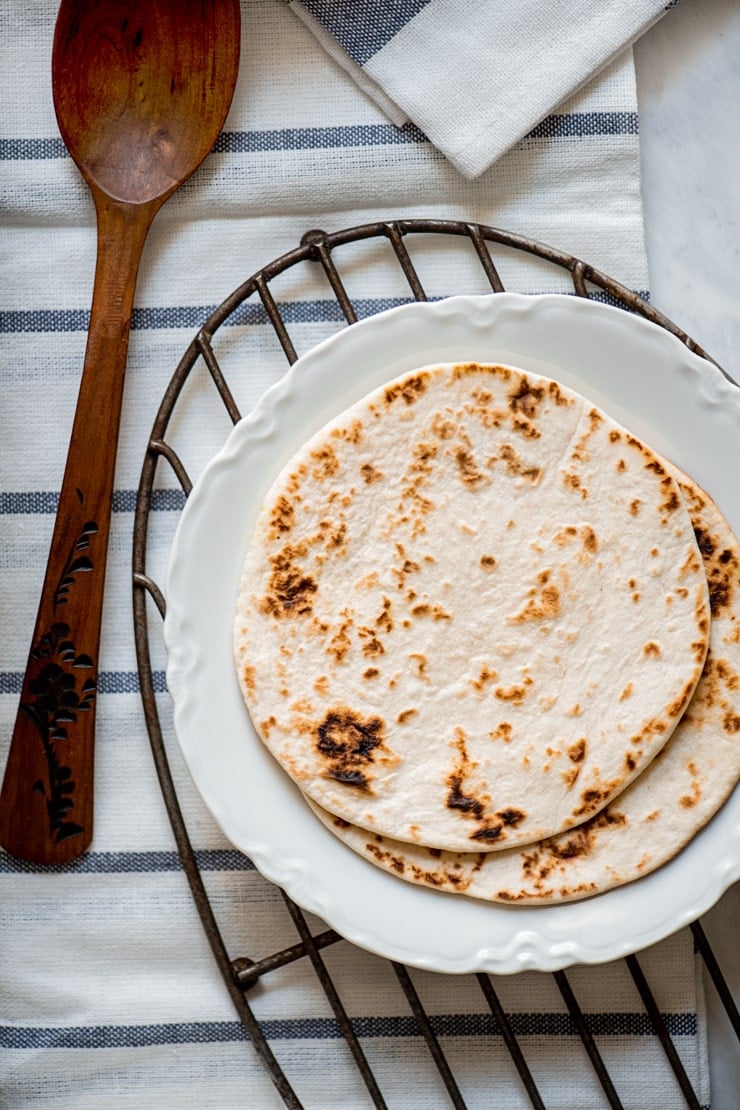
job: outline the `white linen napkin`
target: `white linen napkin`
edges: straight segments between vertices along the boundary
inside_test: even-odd
[[[476,177],[644,32],[672,4],[662,0],[557,0],[549,4],[535,0],[394,0],[291,0],[291,7],[335,59],[378,104],[391,121],[400,126],[410,119],[466,177]]]
[[[114,500],[97,710],[96,823],[92,849],[82,860],[50,872],[0,856],[0,1102],[5,1110],[269,1109],[283,1105],[242,1030],[210,952],[179,863],[153,767],[138,689],[131,609],[131,543],[136,490],[156,410],[181,355],[211,310],[255,270],[292,248],[311,227],[335,230],[373,220],[416,217],[471,220],[503,227],[573,253],[633,289],[646,293],[634,70],[629,50],[561,107],[568,126],[545,128],[521,141],[475,182],[466,181],[418,131],[393,127],[280,0],[244,0],[241,73],[234,104],[214,154],[156,218],[145,252],[131,338]],[[58,135],[51,102],[49,62],[55,8],[46,0],[7,0],[0,8],[4,63],[0,70],[0,193],[3,199],[0,262],[0,769],[5,762],[43,572],[81,368],[95,257],[94,216],[89,196]],[[226,840],[194,789],[174,739],[157,614],[151,614],[155,690],[177,789],[230,955],[259,958],[296,943],[297,935],[279,895]],[[316,978],[304,960],[266,976],[249,996],[280,1061],[307,1110],[362,1110],[371,1104]],[[324,953],[390,1108],[424,1110],[445,1106],[447,1097],[389,964],[343,942]],[[679,1110],[685,1103],[623,961],[567,972],[624,1105]],[[413,975],[468,1106],[522,1110],[527,1098],[474,976]],[[552,976],[530,973],[495,980],[548,1110],[595,1110],[606,1102]],[[702,1107],[709,1103],[705,1004],[690,933],[686,929],[639,956]],[[263,314],[245,312],[240,324],[219,332],[218,352],[244,415],[287,365]],[[231,428],[203,367],[188,380],[173,427],[174,442],[194,480]],[[324,278],[303,266],[272,286],[301,353],[342,326]],[[430,298],[486,289],[479,261],[434,241],[407,242]],[[336,252],[336,261],[363,314],[410,295],[400,273],[389,282],[383,247],[364,255],[350,247]],[[183,497],[167,469],[160,474],[150,520],[148,570],[161,585]],[[506,288],[524,293],[573,291],[569,276],[557,268],[494,251]]]

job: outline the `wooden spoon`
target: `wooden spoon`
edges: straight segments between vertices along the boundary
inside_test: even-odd
[[[48,865],[76,858],[92,838],[94,721],[100,627],[115,461],[130,321],[137,273],[146,236],[157,210],[206,157],[221,130],[231,101],[238,70],[240,26],[239,0],[62,0],[53,42],[52,75],[55,108],[62,138],[91,190],[97,214],[98,248],[89,330],[79,394],[44,584],[0,799],[0,842],[13,856]]]

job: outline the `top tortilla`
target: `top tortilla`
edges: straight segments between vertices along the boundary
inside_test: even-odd
[[[234,633],[238,676],[255,728],[276,759],[309,797],[340,818],[397,840],[457,851],[491,851],[540,840],[586,821],[635,778],[665,744],[694,692],[706,655],[710,623],[707,584],[693,530],[677,485],[658,455],[579,394],[543,377],[509,367],[461,364],[421,368],[372,393],[317,433],[282,471],[266,497],[244,565]]]

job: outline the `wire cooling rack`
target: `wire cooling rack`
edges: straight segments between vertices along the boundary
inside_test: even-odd
[[[709,357],[697,344],[642,297],[577,258],[517,234],[469,222],[431,220],[402,220],[373,223],[330,233],[312,230],[303,236],[300,245],[257,271],[211,313],[187,348],[165,392],[148,443],[137,498],[134,529],[133,580],[135,637],[142,701],[156,769],[181,860],[202,924],[245,1034],[245,1052],[255,1050],[287,1107],[301,1107],[300,1099],[274,1055],[269,1038],[249,1003],[249,991],[259,980],[269,985],[270,972],[298,961],[318,980],[357,1067],[357,1080],[378,1108],[387,1104],[321,952],[329,946],[347,942],[331,929],[313,932],[303,911],[286,895],[282,895],[298,934],[295,945],[254,958],[229,952],[204,883],[171,772],[155,690],[150,638],[156,634],[148,621],[152,605],[162,619],[167,608],[164,593],[147,567],[147,544],[156,474],[163,461],[170,466],[186,498],[193,486],[182,459],[167,437],[179,408],[186,404],[182,391],[196,365],[205,364],[227,415],[234,424],[241,415],[221,361],[213,350],[216,333],[252,307],[252,319],[270,326],[289,365],[298,357],[280,300],[270,287],[277,278],[305,264],[314,268],[338,308],[335,319],[350,325],[367,312],[367,301],[350,294],[334,252],[349,244],[370,249],[384,245],[391,266],[402,275],[407,300],[425,301],[428,297],[408,248],[437,237],[476,258],[481,293],[504,291],[499,257],[547,264],[566,276],[571,295],[606,301],[643,316],[667,329],[701,357]],[[624,961],[641,998],[650,1027],[659,1040],[688,1107],[700,1110],[700,1103],[682,1063],[638,957],[629,955]],[[407,968],[396,962],[391,965],[453,1107],[465,1107],[459,1077],[455,1076]],[[476,980],[533,1108],[546,1107],[516,1034],[515,1024],[502,1006],[493,975],[478,974]],[[594,1033],[564,971],[551,973],[609,1106],[622,1107],[621,1099],[595,1040]],[[740,1018],[729,987],[700,921],[690,925],[696,947],[736,1036],[740,1039]],[[361,252],[353,257],[353,281],[364,264]]]

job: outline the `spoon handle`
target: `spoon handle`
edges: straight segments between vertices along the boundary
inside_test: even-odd
[[[17,858],[40,864],[62,863],[78,857],[91,842],[93,819],[93,760],[99,641],[115,462],[129,332],[137,272],[146,235],[158,205],[128,205],[94,192],[98,222],[97,261],[87,344],[75,415],[45,577],[0,798],[0,845]]]

